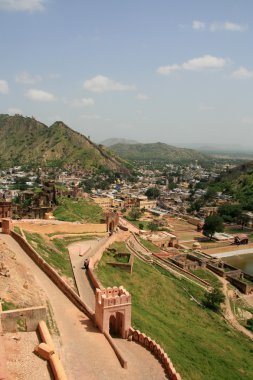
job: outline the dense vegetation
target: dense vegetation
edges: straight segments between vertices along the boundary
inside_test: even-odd
[[[55,167],[62,167],[70,165],[92,170],[97,169],[102,166],[106,167],[115,171],[127,171],[125,164],[116,157],[110,153],[107,149],[93,143],[86,137],[68,127],[62,122],[56,122],[49,128],[33,118],[23,117],[19,115],[11,116],[2,114],[0,117],[0,137],[1,167],[11,167],[17,165],[34,164]]]
[[[192,296],[199,301],[203,299],[204,294],[202,289],[185,280],[176,278],[167,272],[156,267],[152,267],[135,258],[134,269],[132,275],[114,268],[106,266],[104,258],[102,258],[97,273],[104,286],[123,285],[132,295],[132,322],[133,326],[155,339],[165,350],[172,360],[176,368],[181,374],[183,379],[192,380],[249,380],[253,378],[252,343],[227,324],[219,314],[200,306],[193,300]]]
[[[238,166],[227,173],[224,174],[209,186],[215,191],[220,191],[224,193],[232,196],[239,202],[243,209],[245,209],[253,211],[253,162],[251,162]]]

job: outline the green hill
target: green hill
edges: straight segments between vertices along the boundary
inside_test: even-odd
[[[217,191],[221,191],[227,194],[231,195],[246,209],[253,211],[253,160],[242,165],[236,167],[221,175],[215,182],[210,185]]]
[[[124,159],[129,160],[151,160],[158,161],[183,162],[198,160],[201,161],[206,161],[209,157],[197,151],[191,149],[181,148],[165,144],[166,143],[156,142],[158,143],[140,144],[114,144],[109,148]]]
[[[12,116],[2,114],[0,117],[0,140],[1,162],[1,167],[10,167],[16,165],[23,165],[30,164],[63,166],[74,165],[81,168],[90,169],[105,167],[114,171],[128,171],[124,162],[113,155],[104,147],[95,144],[86,137],[70,128],[63,123],[59,121],[48,127],[33,118],[18,115]]]

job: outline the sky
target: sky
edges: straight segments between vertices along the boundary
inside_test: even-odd
[[[163,142],[180,146],[195,144],[223,144],[253,149],[253,109],[252,105],[253,75],[253,0],[51,0],[0,0],[0,113],[19,114],[33,117],[49,126],[59,119],[96,142],[113,137],[129,138],[142,142]]]

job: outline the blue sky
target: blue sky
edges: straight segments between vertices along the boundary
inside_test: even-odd
[[[177,145],[205,143],[240,145],[253,149],[253,112],[252,101],[253,79],[253,1],[249,0],[90,0],[0,0],[0,113],[21,113],[25,116],[33,116],[48,125],[57,120],[62,120],[72,128],[90,136],[94,141],[98,142],[110,137],[123,137],[145,142],[160,141]]]

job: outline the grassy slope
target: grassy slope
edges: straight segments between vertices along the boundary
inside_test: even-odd
[[[39,255],[41,255],[44,260],[55,269],[57,270],[60,275],[63,275],[69,278],[73,278],[72,268],[67,248],[66,249],[67,244],[64,243],[64,240],[58,239],[54,239],[52,244],[55,246],[56,250],[39,234],[35,233],[29,233],[26,231],[24,231],[27,241],[29,242]]]
[[[61,198],[59,201],[59,205],[54,212],[54,216],[59,220],[73,222],[77,221],[91,223],[100,223],[103,215],[102,210],[98,205],[91,201],[87,200],[83,200],[75,201],[71,199],[65,198]]]
[[[125,272],[106,265],[102,258],[97,273],[104,286],[124,285],[132,295],[133,308],[132,313],[132,325],[144,332],[161,344],[171,358],[176,368],[181,374],[183,379],[192,380],[240,380],[249,380],[253,378],[253,350],[252,343],[234,330],[223,321],[222,317],[210,311],[203,309],[190,299],[189,293],[200,299],[203,295],[202,290],[183,280],[176,279],[171,275],[150,266],[135,258],[134,270],[132,276]]]

